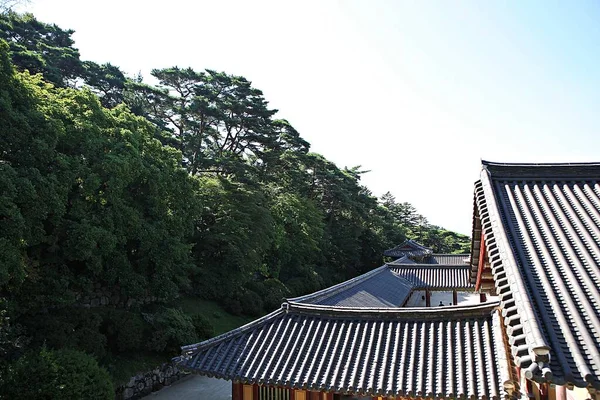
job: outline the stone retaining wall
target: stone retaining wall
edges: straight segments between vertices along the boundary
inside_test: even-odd
[[[97,283],[90,294],[77,294],[77,301],[83,308],[90,308],[111,306],[117,308],[130,308],[134,306],[142,305],[156,302],[162,300],[154,296],[143,296],[140,298],[135,298],[129,297],[121,293],[120,287],[117,284],[114,288],[104,287]]]
[[[135,400],[147,395],[154,391],[160,390],[163,386],[168,386],[185,376],[187,373],[179,369],[173,362],[166,363],[146,373],[140,373],[132,377],[127,384],[120,386],[116,392],[116,398],[120,400]]]

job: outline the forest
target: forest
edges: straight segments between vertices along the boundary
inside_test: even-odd
[[[383,251],[411,238],[441,253],[463,253],[469,250],[470,238],[430,224],[411,203],[400,202],[390,192],[377,199],[361,182],[361,167],[341,168],[323,156],[310,151],[310,145],[247,78],[218,71],[177,67],[152,70],[152,85],[139,76],[127,76],[115,65],[81,59],[70,30],[37,20],[32,14],[0,13],[0,398],[114,398],[114,389],[139,369],[165,362],[179,353],[179,345],[197,342],[221,332],[214,320],[237,317],[240,324],[279,307],[283,298],[312,292],[363,273],[383,264]]]

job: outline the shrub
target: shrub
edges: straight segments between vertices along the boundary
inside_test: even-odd
[[[229,297],[224,300],[223,305],[224,309],[229,313],[233,315],[239,316],[243,314],[243,310],[241,302],[239,298],[235,297]]]
[[[80,351],[67,349],[52,351],[44,348],[40,351],[27,354],[12,364],[8,370],[5,383],[2,391],[7,398],[16,400],[27,399],[114,399],[113,385],[107,371],[100,367],[94,358]]]
[[[271,278],[260,282],[253,282],[250,286],[251,290],[257,293],[261,297],[266,311],[271,311],[280,307],[284,298],[290,295],[290,291],[283,283],[276,279]]]
[[[214,329],[212,325],[208,319],[202,315],[198,314],[192,317],[192,322],[195,328],[196,333],[199,340],[205,340],[210,338],[214,336]]]
[[[70,348],[82,350],[87,353],[92,354],[99,359],[106,355],[106,346],[107,340],[100,330],[103,319],[101,315],[94,310],[88,310],[81,308],[67,308],[63,309],[51,310],[49,312],[30,315],[24,318],[24,324],[32,334],[32,345],[39,346],[45,345],[52,349]]]
[[[109,345],[113,351],[121,352],[135,350],[141,350],[147,325],[139,314],[123,310],[111,310],[106,313],[105,318],[104,325],[109,342]]]
[[[180,352],[180,347],[197,341],[196,330],[191,318],[180,310],[171,308],[161,307],[155,314],[146,316],[154,329],[147,347],[152,351],[163,352],[171,354],[176,354]]]
[[[242,309],[244,314],[251,316],[259,316],[262,312],[263,306],[263,302],[260,295],[248,289],[240,298]]]

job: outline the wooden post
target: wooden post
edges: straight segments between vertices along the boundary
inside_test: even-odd
[[[431,294],[429,290],[430,289],[426,289],[426,307],[431,307]]]
[[[251,385],[242,385],[242,396],[243,400],[253,400],[254,396],[253,395],[253,386]]]
[[[548,392],[549,394],[549,392],[547,383],[540,383],[542,384],[538,384],[538,387],[540,396],[540,400],[549,400]]]
[[[486,301],[486,294],[482,292],[481,294],[480,292],[480,302],[482,303]]]
[[[236,383],[232,381],[232,400],[242,400],[242,384],[240,383]]]
[[[258,400],[260,398],[259,395],[259,388],[258,384],[254,384],[253,387],[253,400]],[[246,400],[245,398],[244,400]]]
[[[458,301],[457,290],[453,290],[453,305],[457,305],[458,303]]]

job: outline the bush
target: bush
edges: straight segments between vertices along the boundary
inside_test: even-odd
[[[92,354],[97,358],[100,359],[106,355],[106,346],[107,338],[99,331],[103,320],[102,316],[94,310],[88,310],[81,308],[66,308],[64,309],[50,310],[49,312],[29,315],[23,319],[24,324],[32,335],[32,346],[39,346],[45,345],[52,349],[70,348],[82,350],[87,353]]]
[[[148,320],[155,329],[148,344],[149,351],[164,352],[172,355],[180,352],[180,346],[197,342],[196,329],[191,318],[180,310],[170,308],[162,307],[155,314],[147,316]]]
[[[202,315],[198,314],[192,317],[192,322],[195,328],[196,333],[199,340],[205,340],[210,338],[214,336],[214,328],[208,319]]]
[[[229,297],[224,300],[223,304],[223,308],[229,313],[233,315],[239,316],[243,314],[243,310],[241,302],[239,298],[235,297]]]
[[[243,312],[245,314],[249,316],[257,316],[261,315],[263,307],[263,302],[260,295],[248,289],[242,296],[240,300]]]
[[[290,295],[290,291],[283,283],[276,279],[271,278],[260,282],[254,282],[248,285],[252,291],[256,292],[261,297],[265,310],[269,312],[279,308],[284,298]]]
[[[123,310],[111,310],[106,313],[104,325],[111,349],[117,352],[122,352],[142,349],[143,341],[145,334],[146,324],[139,314]]]
[[[6,398],[17,400],[24,399],[114,399],[114,394],[112,382],[108,373],[98,365],[94,358],[80,351],[66,349],[53,351],[43,348],[41,351],[27,354],[11,365],[8,370],[4,386],[2,391]]]

